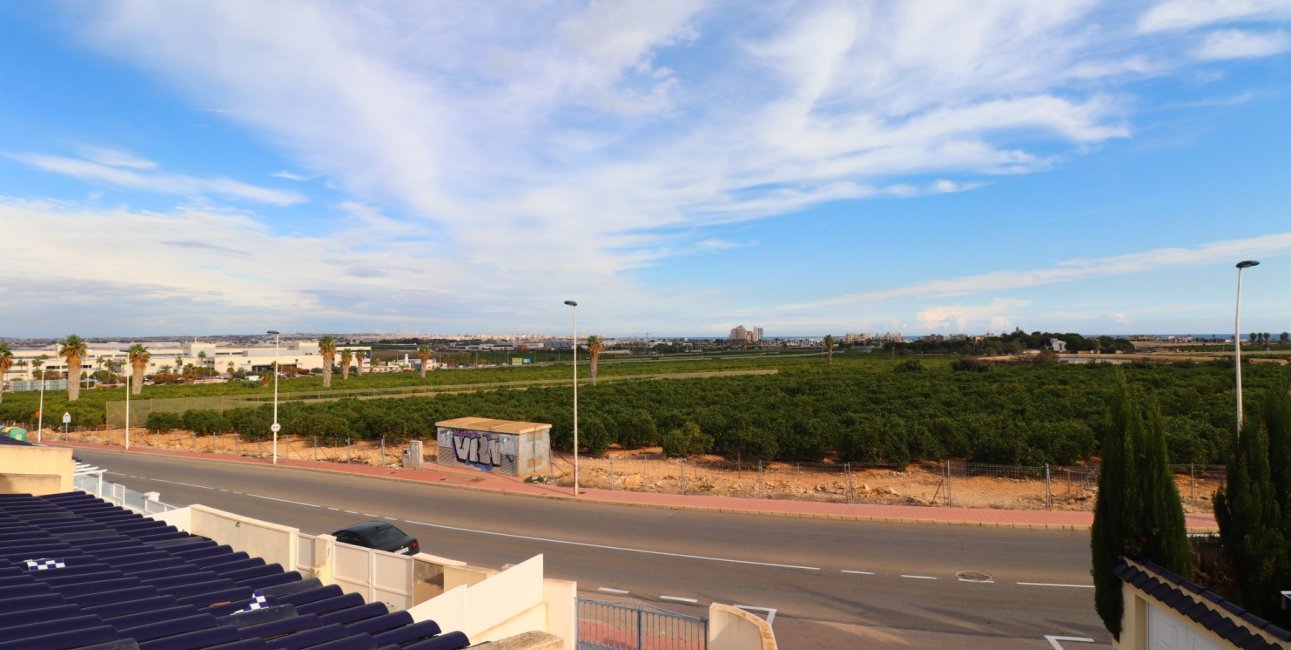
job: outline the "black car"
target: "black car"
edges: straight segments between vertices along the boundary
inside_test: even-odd
[[[414,555],[419,552],[419,543],[417,539],[407,534],[400,529],[386,522],[372,521],[351,526],[333,533],[338,542],[390,552]]]

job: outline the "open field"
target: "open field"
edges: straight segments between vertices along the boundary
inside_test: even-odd
[[[978,508],[1092,510],[1096,496],[1097,468],[1052,468],[1049,484],[1029,471],[1035,468],[972,467],[973,476],[964,476],[962,462],[947,481],[945,464],[930,462],[914,464],[903,470],[886,467],[852,467],[836,464],[810,464],[777,462],[740,467],[712,455],[680,460],[663,458],[657,448],[611,451],[601,457],[580,458],[580,482],[581,486],[632,491],[823,501],[912,505],[948,505],[947,482],[951,490],[950,506]],[[283,435],[278,443],[281,458],[400,467],[407,444],[382,444],[378,441],[358,441],[339,447],[318,446],[312,438]],[[268,458],[273,454],[270,441],[244,442],[234,435],[197,435],[186,430],[152,434],[141,428],[132,428],[131,447],[150,447]],[[1213,512],[1213,492],[1223,484],[1222,468],[1200,467],[1194,472],[1178,467],[1177,483],[1186,512]],[[68,433],[68,439],[98,444],[123,445],[124,431],[120,428]],[[550,481],[559,485],[572,486],[572,458],[557,455]],[[425,444],[429,462],[433,462],[433,438]],[[51,430],[48,435],[61,440],[62,433]]]

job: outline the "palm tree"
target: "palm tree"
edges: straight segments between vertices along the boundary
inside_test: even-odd
[[[233,361],[229,361],[227,365],[226,374],[228,379],[233,379],[235,374],[235,369],[236,365]]]
[[[589,335],[586,340],[586,346],[589,356],[589,375],[591,383],[595,383],[597,374],[599,356],[603,347],[598,335]]]
[[[425,379],[430,359],[433,355],[433,352],[428,344],[424,344],[419,345],[417,350],[421,365],[420,368],[420,378]]]
[[[319,339],[319,350],[322,357],[323,365],[323,388],[331,388],[334,359],[337,347],[335,339],[329,335],[325,335]]]
[[[349,349],[343,349],[341,352],[342,380],[348,380],[350,367],[350,363],[353,357],[353,352]]]
[[[356,365],[356,376],[361,375],[365,353],[362,351],[355,351],[354,353]]]
[[[831,334],[827,334],[824,338],[824,344],[827,356],[828,363],[832,366],[832,356],[834,345],[834,339]]]
[[[34,369],[32,374],[34,379],[44,379],[44,372],[43,367],[47,358],[47,355],[42,354],[30,362]]]
[[[127,351],[127,359],[132,369],[131,386],[131,394],[135,395],[139,395],[142,389],[144,374],[150,362],[151,354],[143,344],[137,343],[131,346]]]
[[[70,334],[66,339],[60,342],[58,355],[66,360],[67,367],[68,389],[68,401],[76,401],[79,397],[81,368],[82,362],[88,351],[88,346],[84,339],[74,334]]]
[[[13,365],[14,363],[12,351],[6,343],[0,341],[0,404],[3,400],[3,394],[5,386],[4,376]]]

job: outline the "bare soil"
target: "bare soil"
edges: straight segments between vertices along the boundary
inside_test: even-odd
[[[901,471],[888,468],[861,468],[825,463],[799,465],[780,462],[738,465],[718,456],[697,456],[683,460],[662,458],[661,449],[611,450],[602,457],[579,457],[581,486],[608,489],[780,499],[911,505],[947,505],[947,497],[955,507],[1022,509],[1093,510],[1097,479],[1077,470],[1069,475],[1055,468],[1047,487],[1043,478],[1012,476],[1008,468],[1001,468],[994,476],[945,476],[945,466],[937,462],[915,463]],[[279,453],[283,458],[337,462],[353,462],[394,467],[401,466],[405,445],[382,445],[375,441],[357,441],[346,447],[315,447],[311,438],[283,435],[279,441]],[[269,458],[273,451],[270,442],[243,442],[235,435],[196,435],[185,430],[158,434],[132,428],[131,445]],[[1176,479],[1186,512],[1213,512],[1212,497],[1222,480],[1184,476]],[[101,444],[122,445],[123,429],[71,432],[68,439]],[[555,455],[552,476],[543,479],[560,485],[572,485],[572,457]],[[428,462],[434,463],[434,440],[425,446]]]

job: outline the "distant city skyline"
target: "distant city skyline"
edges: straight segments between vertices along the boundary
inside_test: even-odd
[[[579,335],[725,338],[737,325],[757,323],[767,338],[890,331],[912,336],[1013,330],[1129,334],[1231,331],[1238,261],[1260,259],[1243,277],[1242,330],[1279,333],[1291,325],[1291,36],[1291,2],[1102,1],[731,4],[714,2],[424,3],[149,3],[0,3],[0,234],[5,242],[0,337],[140,337],[159,332],[529,332],[566,337],[573,323],[565,300],[577,300]]]

